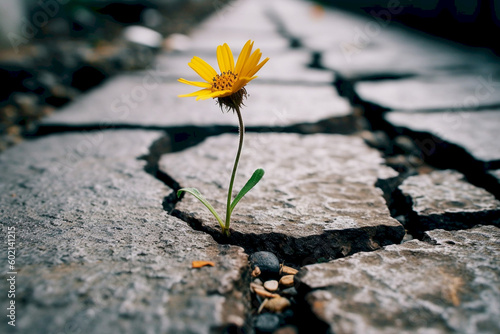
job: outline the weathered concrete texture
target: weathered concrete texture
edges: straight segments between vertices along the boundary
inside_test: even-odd
[[[124,75],[112,79],[103,86],[95,89],[80,100],[65,107],[42,122],[43,126],[68,126],[101,125],[105,128],[111,124],[125,124],[139,126],[161,127],[237,125],[237,119],[234,115],[222,113],[215,100],[197,101],[193,98],[180,98],[176,95],[189,93],[198,90],[195,87],[179,83],[156,83],[153,77],[139,77]],[[275,127],[290,126],[302,123],[314,123],[336,117],[351,117],[351,108],[347,101],[339,96],[331,86],[309,87],[290,85],[270,85],[250,83],[247,87],[249,97],[244,103],[245,122],[249,126]]]
[[[478,107],[496,105],[500,104],[500,95],[494,92],[500,88],[498,72],[489,71],[485,73],[474,72],[462,74],[428,76],[416,77],[398,80],[391,80],[372,82],[360,82],[355,85],[355,89],[362,100],[371,102],[390,109],[400,111],[410,111],[444,109],[444,110],[461,109],[467,111],[473,110]]]
[[[332,333],[434,333],[498,333],[500,329],[500,229],[491,225],[467,230],[450,232],[441,230],[427,232],[428,237],[435,245],[417,240],[413,240],[399,245],[390,245],[379,251],[355,254],[351,257],[305,267],[295,276],[299,282],[299,292],[314,289],[306,295],[306,299],[315,314],[329,325]]]
[[[292,37],[299,39],[301,43],[309,49],[321,51],[328,49],[335,49],[339,51],[343,44],[353,43],[356,31],[363,26],[367,22],[362,17],[338,10],[333,10],[322,7],[312,2],[296,0],[276,0],[269,3],[270,11],[272,15],[280,24],[285,32]]]
[[[412,205],[411,222],[414,228],[419,230],[442,229],[451,230],[471,227],[480,224],[489,224],[500,225],[500,201],[496,200],[494,196],[483,189],[475,187],[466,181],[463,175],[455,171],[447,170],[443,171],[436,171],[426,174],[409,177],[398,187]]]
[[[307,67],[311,64],[313,59],[310,52],[302,50],[291,50],[283,48],[280,52],[270,52],[262,45],[260,40],[255,40],[254,48],[260,48],[263,54],[261,59],[270,58],[261,70],[257,73],[258,79],[251,82],[251,86],[263,83],[278,83],[290,85],[317,86],[329,85],[335,81],[335,77],[332,71],[321,70]],[[183,53],[179,54],[167,53],[159,57],[157,63],[158,74],[167,78],[174,80],[180,77],[190,80],[197,81],[202,81],[197,73],[192,70],[188,65],[194,55],[201,58],[211,65],[218,73],[219,71],[216,55],[216,47],[224,43],[218,40],[211,40],[211,49],[205,54],[196,53],[196,51]],[[232,48],[235,62],[241,49],[247,40],[243,40],[237,43],[228,45]]]
[[[216,28],[207,27],[203,26],[202,28],[197,28],[189,35],[189,39],[182,41],[186,44],[182,51],[189,54],[193,54],[202,57],[208,56],[214,54],[216,46],[226,43],[229,45],[234,54],[239,54],[243,46],[248,40],[252,40],[256,42],[255,47],[260,49],[266,54],[286,51],[289,45],[289,41],[277,33],[277,28],[273,27],[268,30],[244,30],[240,29]]]
[[[323,8],[312,2],[292,0],[277,0],[269,3],[273,15],[289,35],[299,39],[302,45],[309,49],[321,52],[321,65],[340,73],[343,78],[354,79],[393,75],[422,74],[435,74],[436,70],[443,72],[448,71],[475,70],[486,65],[494,66],[496,59],[483,50],[478,50],[449,42],[445,43],[441,40],[434,40],[428,35],[419,34],[392,24],[392,16],[401,8],[395,7],[371,11],[369,17],[354,14],[350,12],[337,9]]]
[[[143,170],[146,162],[137,158],[148,153],[148,147],[163,134],[159,132],[133,131],[110,131],[78,134],[51,136],[31,142],[25,142],[0,155],[2,170],[0,177],[0,215],[2,236],[7,236],[7,227],[13,226],[16,230],[16,258],[17,280],[16,303],[18,307],[16,333],[65,333],[69,330],[86,333],[210,333],[230,324],[242,325],[245,317],[245,297],[239,292],[247,274],[247,256],[240,247],[219,245],[208,235],[195,231],[178,219],[167,215],[162,206],[163,197],[171,190]],[[209,260],[215,262],[215,267],[191,269],[192,260]],[[7,256],[0,258],[1,268],[7,268]],[[6,321],[1,321],[0,331],[7,334]],[[4,275],[1,282],[2,291],[6,291]],[[6,242],[1,242],[5,254]]]
[[[443,140],[463,148],[476,159],[487,163],[500,160],[500,134],[498,130],[500,127],[500,110],[491,110],[493,111],[457,112],[411,113],[401,112],[390,112],[385,115],[386,120],[396,127],[403,127],[415,132],[422,132],[429,133],[437,142],[433,144],[441,144]]]
[[[296,263],[343,256],[359,251],[376,249],[387,244],[400,242],[404,234],[404,229],[397,221],[391,218],[380,189],[374,186],[378,179],[388,179],[398,175],[395,171],[383,165],[379,152],[367,147],[359,137],[334,135],[248,134],[242,156],[235,187],[238,191],[256,168],[265,168],[266,174],[262,181],[238,205],[232,215],[232,235],[229,242],[242,245],[250,252],[257,250],[269,250],[282,258]],[[224,217],[227,187],[238,140],[237,135],[223,135],[210,138],[198,146],[179,153],[164,155],[160,160],[160,168],[178,182],[183,187],[196,187]],[[176,207],[175,213],[198,228],[209,232],[219,239],[219,226],[208,210],[191,195],[186,194]]]
[[[491,170],[493,171],[489,171],[489,174],[496,178],[499,182],[500,184],[500,170]]]
[[[357,43],[355,38],[350,44],[341,45],[340,49],[334,49],[326,51],[322,54],[322,64],[327,68],[332,69],[339,73],[343,78],[353,80],[361,80],[386,76],[415,75],[431,75],[448,73],[456,71],[474,70],[484,66],[486,61],[492,63],[494,60],[486,54],[473,50],[457,47],[453,48],[437,42],[433,43],[428,39],[422,39],[406,30],[407,31],[393,31],[393,37],[392,42],[399,42],[394,45],[388,46],[378,42],[378,38],[374,39],[373,43]]]
[[[267,11],[269,1],[265,0],[254,0],[250,1],[242,0],[232,1],[224,7],[218,8],[216,12],[198,26],[198,30],[213,29],[222,29],[227,30],[242,31],[242,34],[249,31],[258,32],[267,32],[276,30],[276,25],[269,17]],[[217,7],[216,3],[213,4]]]

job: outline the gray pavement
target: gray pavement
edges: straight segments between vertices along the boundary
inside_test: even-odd
[[[499,62],[486,51],[458,46],[398,28],[390,22],[319,7],[303,0],[250,1],[236,0],[224,7],[193,29],[188,41],[171,46],[175,51],[160,53],[150,70],[117,75],[42,121],[38,135],[0,154],[0,209],[2,254],[15,247],[16,297],[4,298],[9,289],[8,256],[0,258],[3,311],[15,300],[15,328],[2,319],[0,333],[201,333],[254,332],[252,325],[258,306],[250,296],[251,275],[246,257],[255,251],[270,250],[284,263],[299,269],[291,312],[279,316],[296,333],[308,332],[295,321],[319,326],[329,333],[498,333],[500,329],[500,227],[500,147],[497,130],[500,123]],[[227,41],[236,55],[248,39],[255,39],[255,44],[270,60],[248,86],[243,115],[248,131],[234,190],[239,190],[254,169],[262,167],[267,171],[261,182],[240,202],[234,213],[231,238],[223,238],[212,216],[189,194],[178,200],[174,194],[179,187],[197,187],[221,213],[237,143],[235,114],[221,112],[214,102],[176,97],[195,89],[174,81],[179,77],[196,79],[187,62],[196,54],[216,66],[215,47]],[[191,268],[195,260],[213,261],[214,267]],[[8,244],[8,231],[15,231],[15,244]]]

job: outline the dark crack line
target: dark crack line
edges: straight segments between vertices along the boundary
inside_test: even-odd
[[[484,163],[476,159],[462,147],[437,137],[430,133],[413,131],[404,127],[396,127],[385,120],[384,116],[390,109],[362,100],[355,90],[353,82],[337,74],[337,80],[334,85],[340,95],[346,97],[352,105],[362,107],[363,115],[370,125],[372,131],[383,131],[393,142],[395,137],[402,135],[411,138],[416,146],[416,151],[409,154],[421,159],[428,165],[438,169],[451,169],[456,170],[463,174],[468,182],[477,187],[483,188],[500,200],[500,185],[497,179],[487,171],[500,168],[500,161],[493,161]],[[403,223],[410,233],[418,239],[426,238],[424,232],[428,230],[419,224],[412,208],[412,201],[401,193],[398,187],[405,179],[414,174],[410,171],[406,173],[400,173],[399,177],[391,184],[377,184],[384,192],[387,203],[393,217],[399,220],[403,217]],[[466,228],[462,226],[455,229]],[[428,111],[434,112],[443,110]],[[492,108],[489,106],[484,109]]]
[[[418,132],[402,127],[395,127],[396,131],[401,134],[412,138],[419,149],[419,156],[430,165],[440,169],[453,169],[458,171],[463,174],[468,182],[476,186],[486,190],[500,200],[500,185],[495,177],[487,172],[499,168],[500,161],[481,162],[476,159],[462,147],[447,141],[427,132]]]
[[[489,111],[496,110],[500,109],[500,103],[494,103],[490,104],[486,104],[473,107],[461,107],[439,108],[435,108],[417,109],[419,108],[409,110],[405,109],[398,109],[398,111],[404,111],[410,113],[420,113],[427,114],[448,112],[474,112]],[[500,114],[500,111],[497,112]]]
[[[230,133],[237,133],[237,127],[232,125],[184,126],[152,126],[133,124],[120,124],[118,123],[104,126],[97,124],[69,125],[43,124],[39,126],[37,130],[29,135],[28,138],[36,138],[55,134],[94,131],[131,130],[160,131],[168,133],[172,138],[172,152],[178,152],[198,144],[209,137]],[[357,116],[350,114],[339,117],[331,117],[320,120],[316,122],[309,122],[300,123],[284,126],[246,126],[246,131],[250,133],[292,133],[305,135],[321,133],[326,134],[354,134],[358,129]]]
[[[276,26],[276,30],[279,35],[288,40],[289,44],[289,48],[294,49],[303,47],[301,40],[296,36],[292,34],[286,29],[285,25],[276,12],[272,8],[268,8],[265,14],[272,23]]]
[[[412,138],[419,150],[413,154],[422,159],[430,165],[439,169],[454,169],[464,174],[468,181],[474,185],[485,189],[493,193],[498,199],[500,196],[498,186],[494,186],[493,177],[487,173],[488,170],[499,169],[500,161],[495,161],[483,163],[477,160],[463,148],[457,145],[442,139],[427,132],[421,132],[413,131],[404,127],[398,127],[394,126],[384,119],[384,115],[391,110],[361,99],[355,90],[352,82],[348,80],[343,79],[339,76],[335,85],[340,95],[348,98],[353,105],[357,105],[363,108],[364,112],[364,116],[370,124],[373,130],[380,130],[387,134],[391,139],[400,135],[404,135]]]

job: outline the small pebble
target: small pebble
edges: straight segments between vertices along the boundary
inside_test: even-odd
[[[298,270],[288,266],[282,265],[280,269],[279,275],[294,275],[298,273]]]
[[[276,298],[281,296],[278,294],[272,293],[263,289],[255,289],[255,293],[260,296],[266,298]]]
[[[285,326],[280,328],[273,332],[273,334],[298,334],[298,330],[295,326],[291,325],[287,325]]]
[[[253,283],[250,283],[250,285],[251,291],[262,297],[267,298],[275,298],[280,296],[277,294],[272,293],[266,290],[265,289],[264,287]]]
[[[292,323],[295,321],[296,317],[294,311],[290,308],[288,308],[280,314],[281,319],[283,319],[285,323]],[[291,299],[291,303],[293,304],[293,302]]]
[[[418,150],[414,143],[412,139],[406,136],[397,136],[394,140],[394,144],[399,148],[405,153],[410,154],[414,153]]]
[[[259,267],[257,265],[253,270],[251,274],[252,277],[256,277],[260,276],[261,272]]]
[[[256,333],[271,333],[275,331],[275,330],[279,328],[281,322],[279,316],[269,313],[265,313],[259,315],[254,318],[254,328],[256,331]]]
[[[294,284],[294,275],[288,275],[284,276],[280,279],[279,284],[285,287],[292,287]]]
[[[273,253],[265,251],[262,251],[251,254],[249,258],[249,261],[253,270],[258,266],[261,272],[261,276],[265,279],[272,278],[278,276],[280,268],[280,264],[278,259]]]
[[[279,313],[291,305],[291,302],[286,298],[282,297],[279,297],[275,298],[269,299],[265,305],[265,308],[270,311]]]
[[[275,280],[268,280],[270,281],[266,281],[264,284],[265,289],[271,292],[274,292],[278,290],[279,286],[279,282]]]
[[[288,287],[290,288],[283,289],[281,292],[284,296],[296,296],[298,293],[295,287]]]
[[[262,290],[263,288],[262,284],[260,284],[252,282],[251,284],[250,282],[250,287],[252,292],[255,292],[255,290],[260,289]]]
[[[367,131],[363,131],[359,134],[368,145],[384,151],[388,149],[390,146],[390,141],[386,133],[382,131],[377,131],[373,132]]]

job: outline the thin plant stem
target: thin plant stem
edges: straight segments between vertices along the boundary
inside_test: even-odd
[[[234,182],[239,161],[243,145],[244,140],[244,136],[245,130],[243,121],[239,106],[235,108],[237,114],[239,123],[239,144],[233,168],[229,186],[227,200],[227,206],[225,223],[225,227],[222,232],[229,236],[229,230],[231,214],[232,212],[231,207],[232,193]]]

